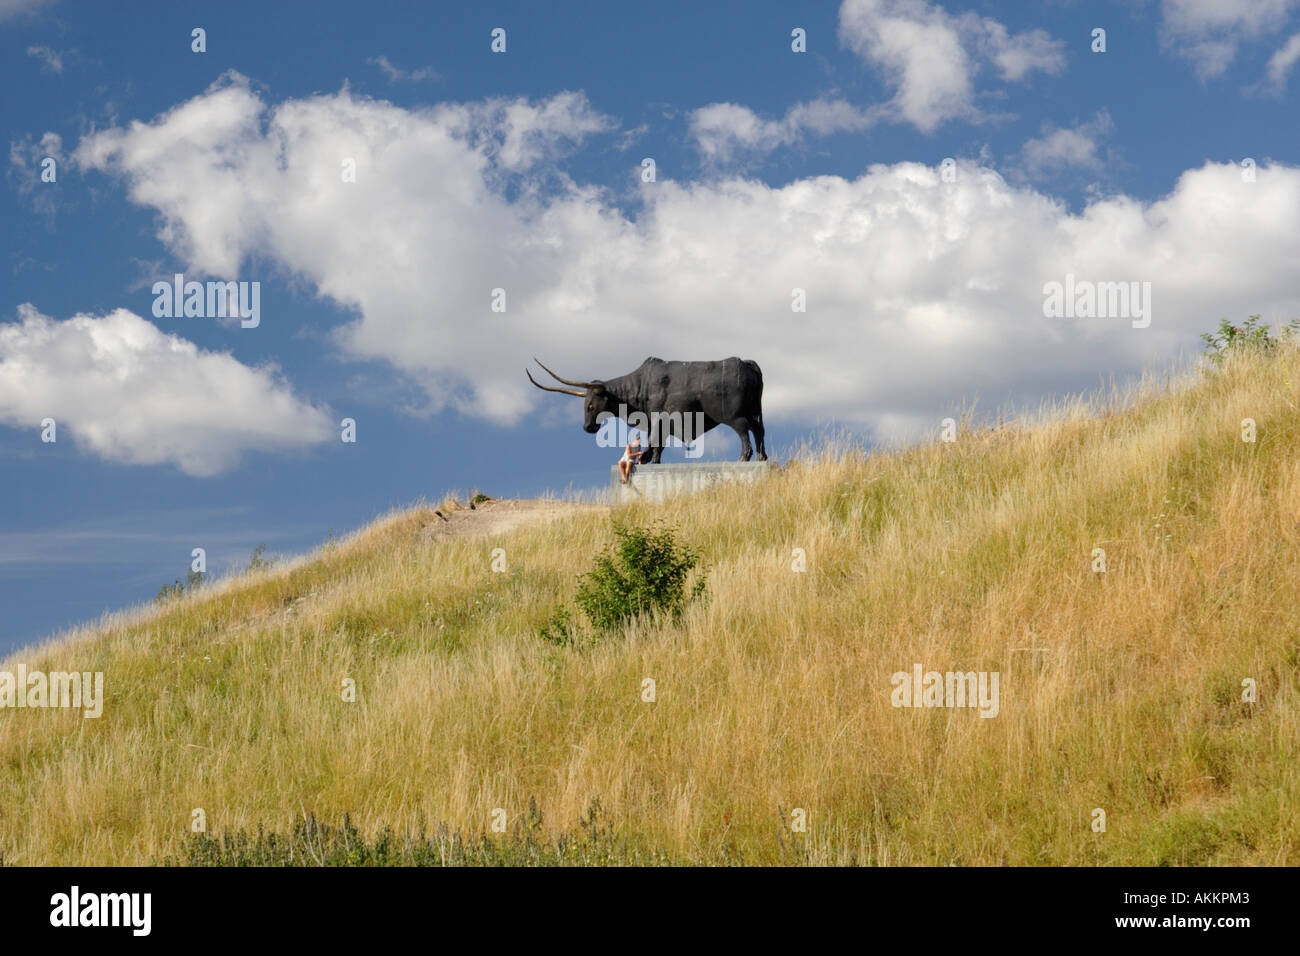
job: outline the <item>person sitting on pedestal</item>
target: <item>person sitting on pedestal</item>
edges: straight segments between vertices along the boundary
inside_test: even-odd
[[[631,440],[625,447],[624,455],[618,462],[622,483],[628,483],[631,470],[634,464],[640,463],[643,453],[639,435],[634,435]]]

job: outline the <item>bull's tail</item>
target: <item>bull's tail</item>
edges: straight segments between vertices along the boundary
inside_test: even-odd
[[[744,364],[750,367],[758,377],[758,396],[760,403],[763,390],[763,377],[761,369],[755,360],[742,360]],[[760,425],[762,424],[761,406],[755,417]]]

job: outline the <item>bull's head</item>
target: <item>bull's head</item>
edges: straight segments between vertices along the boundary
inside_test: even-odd
[[[546,391],[557,392],[584,398],[584,430],[588,433],[596,433],[599,429],[600,423],[613,412],[609,406],[614,403],[601,380],[583,382],[564,379],[557,375],[535,358],[538,365],[555,379],[565,385],[574,386],[576,388],[561,388],[544,386],[537,383],[526,369],[529,380],[538,388]]]

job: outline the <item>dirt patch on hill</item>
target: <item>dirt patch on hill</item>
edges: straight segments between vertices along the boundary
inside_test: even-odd
[[[421,529],[421,534],[431,537],[448,536],[485,536],[499,534],[520,526],[542,523],[583,512],[608,512],[610,505],[574,502],[550,499],[494,499],[477,504],[473,509],[464,506],[453,510],[437,510]]]

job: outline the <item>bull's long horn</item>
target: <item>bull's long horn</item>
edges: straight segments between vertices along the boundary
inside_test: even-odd
[[[594,383],[576,381],[565,379],[557,375],[534,357],[534,361],[558,381],[566,385],[574,386],[585,390],[590,387]]]
[[[530,373],[526,369],[526,374],[531,382],[537,387],[542,390],[561,393],[581,397],[586,395],[586,391],[581,391],[569,389],[543,386],[536,382],[532,377]]]

